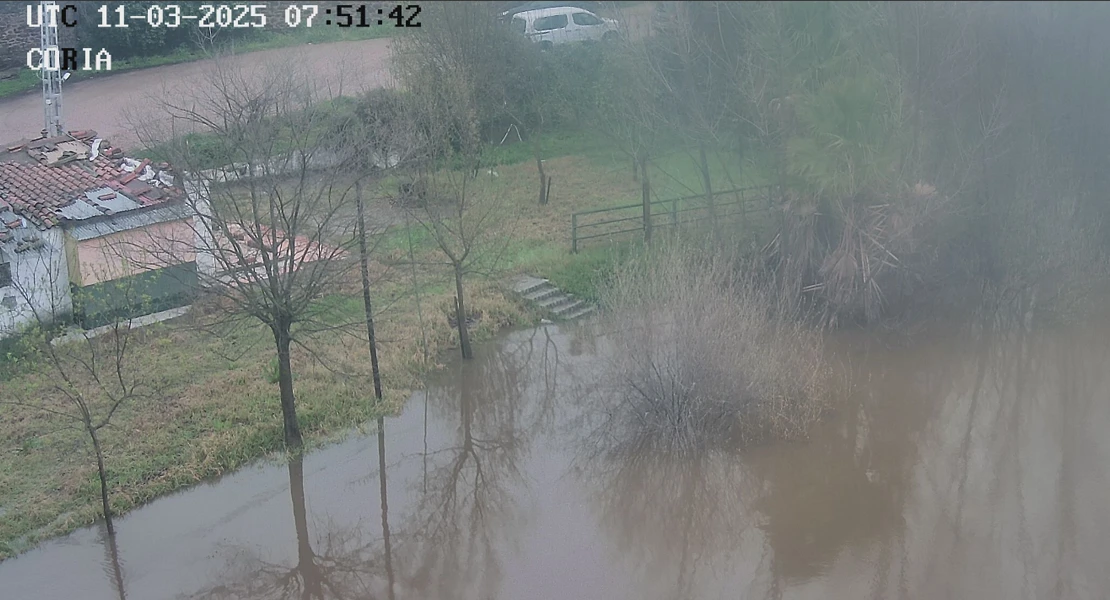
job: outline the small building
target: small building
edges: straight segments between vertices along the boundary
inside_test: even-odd
[[[0,148],[0,337],[5,337],[36,321],[75,322],[87,329],[110,321],[117,316],[133,316],[187,304],[196,284],[196,237],[193,214],[181,180],[166,164],[127,158],[119,148],[112,148],[92,131],[78,131],[54,138],[23,140]]]

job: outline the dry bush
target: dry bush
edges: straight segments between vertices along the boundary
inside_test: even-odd
[[[720,248],[709,251],[678,239],[665,244],[619,268],[603,298],[611,327],[614,349],[606,397],[610,417],[603,429],[617,440],[635,440],[671,451],[688,451],[728,439],[749,443],[769,438],[803,438],[823,412],[831,372],[824,359],[821,337],[801,326],[794,303],[785,303],[749,276],[741,261]]]

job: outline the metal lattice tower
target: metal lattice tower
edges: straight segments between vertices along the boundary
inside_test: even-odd
[[[40,1],[41,18],[40,33],[42,56],[42,67],[41,71],[45,124],[45,132],[47,137],[55,137],[64,132],[62,120],[62,74],[58,64],[59,58],[57,23],[57,8],[54,1]],[[48,70],[47,66],[54,67]],[[51,60],[55,63],[50,64]]]

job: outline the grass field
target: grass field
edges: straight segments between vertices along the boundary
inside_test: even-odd
[[[210,478],[282,449],[282,424],[275,381],[272,337],[260,326],[247,327],[230,336],[215,337],[200,332],[193,320],[204,316],[189,316],[142,331],[133,350],[134,368],[155,377],[160,392],[153,398],[123,407],[103,434],[114,509],[120,513],[165,493]],[[534,323],[540,317],[501,292],[503,280],[521,272],[546,277],[565,290],[589,298],[597,297],[597,284],[622,253],[635,246],[635,235],[624,242],[592,246],[575,255],[570,253],[570,215],[576,211],[636,202],[641,191],[623,157],[600,139],[582,134],[556,134],[543,139],[547,171],[554,179],[552,198],[546,207],[536,204],[536,171],[530,151],[522,144],[493,149],[496,177],[484,172],[475,182],[472,193],[495,194],[507,199],[504,218],[512,224],[500,273],[490,279],[473,278],[468,291],[472,310],[483,315],[474,335],[477,340],[488,339],[502,327]],[[453,289],[446,271],[425,267],[416,273],[430,363],[425,363],[414,286],[406,264],[410,231],[401,226],[383,232],[374,265],[376,317],[386,401],[378,406],[368,394],[369,369],[364,330],[358,326],[305,340],[313,352],[294,351],[294,367],[298,412],[307,444],[319,445],[369,423],[380,413],[394,413],[421,382],[421,375],[456,345],[456,334],[448,322]],[[92,522],[99,512],[96,470],[86,435],[57,416],[23,406],[0,405],[0,559],[24,551],[40,540]],[[67,408],[55,390],[53,369],[42,360],[7,361],[0,397],[13,403],[47,397],[59,411]],[[696,190],[701,177],[686,154],[678,152],[657,161],[650,174],[662,197]],[[357,324],[363,311],[357,285],[322,300],[338,320]],[[411,231],[417,262],[430,262],[437,252],[428,236],[415,229]]]

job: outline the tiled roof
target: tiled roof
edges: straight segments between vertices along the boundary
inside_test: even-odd
[[[0,212],[8,205],[16,213],[43,229],[57,226],[63,221],[110,215],[121,205],[120,200],[130,200],[126,204],[135,208],[156,205],[183,198],[183,190],[174,186],[175,180],[165,169],[169,165],[159,165],[160,169],[153,168],[148,160],[140,161],[124,158],[121,150],[96,141],[96,131],[78,131],[58,138],[26,140],[0,148]],[[96,148],[96,158],[90,162],[87,157]],[[95,197],[85,193],[94,190],[101,190]]]
[[[70,164],[52,167],[39,164],[28,165],[11,162],[0,163],[0,198],[11,204],[15,211],[41,227],[48,228],[59,224],[55,210],[73,203],[82,191],[101,186],[107,167],[98,168],[99,173],[75,164]]]

